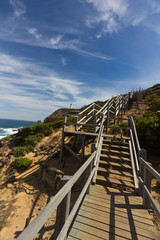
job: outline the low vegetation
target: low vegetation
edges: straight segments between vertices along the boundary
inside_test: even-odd
[[[58,130],[63,124],[63,119],[61,118],[57,120],[49,123],[36,124],[32,126],[21,128],[14,138],[14,146],[13,153],[15,157],[18,157],[23,156],[33,150],[33,149],[37,143],[41,141],[43,137],[50,135],[53,131],[54,130]]]
[[[119,124],[113,126],[115,127],[111,128],[110,133],[111,134],[115,134],[113,135],[120,134],[127,135],[127,129],[126,129],[128,125],[128,123],[126,122],[122,122]]]
[[[160,144],[159,146],[160,138],[160,85],[157,85],[150,89],[146,92],[144,92],[144,99],[150,108],[143,116],[142,118],[137,118],[136,121],[135,121],[139,139],[141,144],[143,148],[147,149],[148,152],[152,154],[157,155],[160,153]]]
[[[33,161],[31,159],[25,158],[20,158],[16,160],[15,169],[22,171],[28,169],[30,165],[31,165]]]

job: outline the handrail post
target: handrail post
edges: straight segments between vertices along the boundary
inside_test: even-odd
[[[116,105],[116,100],[114,103],[115,108],[114,106],[114,126],[116,123],[116,110],[117,106]]]
[[[95,124],[93,128],[94,128],[94,133],[96,133],[97,128],[96,123],[97,125],[97,115],[94,115],[94,124]]]
[[[110,103],[108,103],[107,112],[107,126],[106,133],[108,133],[109,119],[109,113],[110,107]]]
[[[118,123],[119,125],[120,117],[120,100],[119,98],[118,107]]]
[[[92,171],[93,168],[94,158],[88,167],[87,172],[87,177],[89,177]],[[91,146],[91,155],[96,149],[95,143],[92,143]],[[90,190],[90,184],[92,183],[91,181],[87,189],[86,193],[89,194]]]
[[[144,181],[144,166],[142,162],[140,160],[139,163],[140,164],[139,167],[140,169],[139,174],[142,180]],[[147,151],[144,149],[140,149],[139,152],[139,157],[144,159],[146,162],[147,156]],[[143,194],[144,190],[142,186],[140,184],[140,191],[143,196]]]
[[[128,124],[127,135],[129,138],[130,134],[131,123],[131,119],[129,118],[128,118]]]
[[[144,187],[146,184],[146,186],[149,191],[150,193],[151,191],[151,184],[152,176],[150,172],[147,168],[148,167],[144,166]],[[143,204],[144,208],[149,208],[150,206],[150,202],[148,198],[147,194],[144,188],[143,189]]]
[[[67,116],[64,116],[63,131],[65,131],[66,127],[67,120]]]
[[[78,118],[77,116],[76,118],[76,122],[75,127],[75,131],[77,131]]]
[[[59,233],[67,219],[69,215],[70,211],[71,195],[71,189],[66,195],[59,205],[57,209],[56,220],[56,231],[54,235],[55,236],[57,237]],[[65,184],[65,183],[69,181],[70,180],[72,176],[64,176],[61,180],[61,189]],[[66,237],[63,239],[65,240],[68,238]]]

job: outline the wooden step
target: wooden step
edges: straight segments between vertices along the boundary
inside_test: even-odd
[[[108,138],[112,140],[113,139],[114,139],[121,140],[119,139],[128,140],[126,141],[130,140],[130,137],[128,137],[122,136],[122,137],[118,135],[104,134],[103,135],[104,139],[107,138],[108,140]]]
[[[129,158],[113,155],[105,154],[101,154],[100,157],[101,160],[104,160],[109,161],[107,160],[121,163],[127,162],[125,163],[131,163],[131,160]]]
[[[132,168],[129,164],[121,163],[120,163],[109,161],[100,160],[99,162],[99,166],[102,167],[114,169],[120,170],[124,170],[125,168],[125,171],[131,171],[132,169]]]
[[[97,175],[96,182],[98,184],[102,185],[111,186],[116,185],[129,188],[134,188],[134,184],[131,182],[124,180],[117,179],[115,178],[111,178],[99,175]]]
[[[130,157],[130,153],[125,151],[120,150],[116,150],[106,149],[102,148],[101,153],[111,155],[123,156]]]
[[[102,145],[103,149],[111,149],[118,150],[122,151],[129,152],[129,147],[125,146],[115,145],[108,144],[104,144]]]
[[[105,139],[103,140],[103,144],[109,144],[110,146],[114,146],[114,145],[118,146],[116,145],[121,146],[129,146],[129,145],[128,141],[122,141],[124,142],[120,141],[113,141]]]
[[[120,179],[122,178],[129,181],[133,181],[132,178],[133,180],[133,175],[129,172],[122,171],[110,169],[102,168],[104,167],[99,167],[98,170],[98,175],[109,176],[107,177],[111,177],[115,178],[113,177]]]

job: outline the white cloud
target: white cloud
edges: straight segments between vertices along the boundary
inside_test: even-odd
[[[111,12],[115,14],[120,17],[124,15],[127,9],[128,5],[128,0],[111,0],[113,1],[107,0],[85,0],[89,3],[92,3],[97,10],[97,11],[107,13]],[[107,19],[105,18],[104,18],[105,21]],[[103,20],[103,16],[102,19]]]
[[[60,40],[64,37],[61,35],[56,36],[58,37],[53,38],[53,36],[50,40],[50,43],[51,47],[56,48],[58,48],[58,44],[62,41]]]
[[[68,65],[67,64],[67,59],[63,56],[61,56],[61,61],[64,66]]]
[[[33,35],[36,39],[40,39],[41,38],[41,34],[38,33],[38,29],[34,28],[29,28],[28,31],[29,34]]]
[[[6,108],[8,112],[12,113],[14,108],[16,109],[14,118],[19,118],[21,111],[22,113],[20,119],[25,119],[26,117],[25,112],[28,112],[28,119],[35,120],[40,118],[44,118],[50,113],[59,108],[68,107],[72,101],[74,107],[80,107],[91,102],[104,95],[108,98],[107,94],[108,90],[100,89],[94,89],[88,86],[82,82],[72,79],[64,78],[52,70],[41,66],[40,64],[36,63],[29,59],[23,58],[18,58],[4,53],[0,53],[0,83],[1,87],[0,102],[3,107],[0,109],[0,115]],[[84,97],[86,93],[87,97]],[[8,117],[12,119],[12,116]]]
[[[116,32],[119,28],[119,19],[123,17],[125,14],[127,10],[128,6],[128,0],[111,0],[113,1],[107,0],[85,0],[89,3],[93,4],[94,7],[96,11],[96,14],[92,15],[87,18],[86,22],[89,27],[93,27],[94,24],[97,24],[102,23],[103,25],[102,30],[103,31],[96,36],[100,36],[108,32],[113,33],[111,32]]]
[[[136,26],[143,21],[146,17],[146,15],[142,15],[144,16],[138,16],[138,17],[133,19],[132,24],[134,26]]]
[[[26,10],[26,8],[24,4],[21,0],[10,0],[10,3],[14,9],[14,12],[15,16],[19,17],[24,14],[25,14]]]

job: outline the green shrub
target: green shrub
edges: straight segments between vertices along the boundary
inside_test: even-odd
[[[151,94],[147,96],[146,97],[145,99],[150,108],[150,111],[154,111],[155,112],[159,110],[160,110],[160,95],[158,93],[154,93],[152,94]]]
[[[15,147],[13,150],[13,155],[16,157],[18,157],[26,155],[28,153],[33,150],[33,146],[29,145],[25,145],[27,146],[23,146]]]
[[[32,126],[21,128],[23,129],[20,129],[16,136],[14,140],[14,144],[17,146],[33,145],[35,146],[37,142],[41,141],[41,139],[45,136],[47,136],[51,134],[54,128],[55,129],[59,129],[63,124],[63,119],[61,118],[57,120],[49,123],[36,124]]]
[[[15,168],[18,170],[24,170],[28,169],[28,168],[32,163],[33,161],[27,158],[20,158],[16,160]]]
[[[160,117],[159,110],[157,113],[153,112],[151,112],[144,114],[144,117],[136,119],[135,123],[136,125],[138,136],[141,144],[143,148],[146,148],[149,153],[151,153],[158,154],[160,151],[159,143],[160,139]]]
[[[113,135],[121,133],[124,135],[128,134],[127,133],[127,129],[124,128],[127,128],[128,124],[127,122],[121,122],[120,124],[116,125],[112,128],[111,127],[110,134],[115,134]]]
[[[42,141],[40,140],[44,137],[40,134],[35,134],[37,135],[30,135],[26,136],[25,140],[24,140],[26,145],[30,145],[34,146],[40,141]]]

